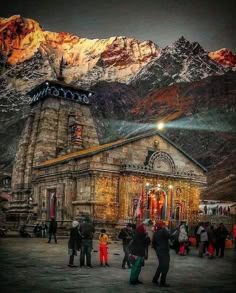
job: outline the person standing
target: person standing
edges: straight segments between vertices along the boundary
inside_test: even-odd
[[[81,236],[78,227],[79,229],[79,222],[77,221],[73,221],[72,223],[72,227],[70,231],[70,237],[68,243],[68,253],[70,257],[69,258],[69,262],[68,266],[71,267],[76,267],[74,264],[74,256],[77,256],[77,250],[78,252],[81,246],[81,241],[82,237]]]
[[[170,285],[166,283],[166,280],[167,274],[169,270],[170,257],[169,252],[169,244],[170,234],[168,230],[167,231],[166,226],[164,222],[161,221],[156,223],[156,231],[154,232],[152,244],[155,251],[157,255],[158,261],[159,263],[155,274],[152,280],[153,283],[157,285],[159,284],[158,280],[160,276],[160,286],[165,287],[169,287]]]
[[[200,240],[198,256],[201,257],[203,257],[203,253],[208,254],[207,250],[208,244],[208,235],[207,231],[208,227],[207,223],[204,223],[204,225],[199,227],[198,233],[200,236]]]
[[[123,269],[127,268],[125,266],[127,263],[128,268],[132,268],[131,267],[129,260],[129,252],[128,247],[130,242],[133,238],[134,234],[133,232],[132,225],[131,223],[128,223],[126,227],[122,229],[121,230],[118,236],[119,239],[122,239],[123,250],[124,252],[124,257],[122,263],[122,269]]]
[[[225,227],[223,223],[220,223],[218,227],[215,232],[216,238],[216,256],[219,256],[219,250],[220,252],[220,257],[224,258],[225,243],[226,239],[229,234],[228,230]]]
[[[234,238],[234,250],[236,250],[236,224],[234,224],[232,233]]]
[[[135,285],[140,284],[144,283],[138,279],[141,271],[141,269],[144,264],[145,255],[147,247],[150,243],[150,239],[151,238],[147,237],[147,233],[146,228],[143,223],[136,228],[135,233],[133,239],[129,245],[129,252],[131,255],[132,259],[132,263],[130,277],[130,284]]]
[[[100,266],[103,266],[103,259],[106,267],[107,265],[109,268],[108,259],[108,254],[107,247],[109,240],[109,238],[107,234],[105,229],[101,229],[99,237],[99,242],[100,258]]]
[[[45,238],[47,234],[48,227],[46,223],[44,222],[43,221],[41,226],[42,228],[42,238]]]
[[[86,258],[86,263],[88,268],[92,268],[91,261],[91,255],[93,244],[93,237],[95,230],[93,225],[90,221],[89,217],[86,217],[80,227],[80,233],[82,238],[81,242],[80,261],[80,267],[84,267],[85,263],[85,256]]]
[[[180,246],[179,251],[179,255],[183,256],[185,255],[185,251],[187,246],[188,238],[187,230],[185,224],[181,224],[179,228],[180,232],[179,231],[179,236],[178,238]]]
[[[214,252],[216,240],[214,227],[211,225],[207,232],[208,234],[208,257],[209,259],[213,259],[214,255]]]
[[[56,232],[57,234],[57,223],[55,219],[56,218],[51,218],[51,220],[49,226],[49,236],[48,243],[52,242],[51,241],[52,235],[53,235],[55,243],[57,243]]]

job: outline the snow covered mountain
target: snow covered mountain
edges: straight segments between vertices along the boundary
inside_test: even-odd
[[[224,179],[232,178],[232,174],[227,171],[224,162],[230,161],[236,148],[235,135],[226,131],[210,131],[211,123],[218,123],[217,117],[221,117],[219,121],[226,121],[225,127],[231,127],[235,124],[236,95],[235,74],[232,70],[236,69],[236,56],[225,48],[215,52],[206,52],[197,42],[190,42],[182,37],[171,45],[161,49],[154,43],[150,41],[141,42],[132,38],[120,37],[113,37],[101,40],[97,39],[91,40],[63,32],[59,33],[44,31],[36,21],[18,16],[13,16],[9,18],[0,18],[0,170],[6,170],[10,171],[15,154],[20,134],[29,111],[29,97],[25,94],[38,84],[42,83],[45,79],[54,80],[63,75],[65,82],[85,88],[89,88],[97,92],[92,101],[92,111],[97,121],[100,137],[104,142],[115,139],[136,129],[140,125],[149,125],[160,119],[178,124],[178,119],[185,119],[190,125],[194,121],[201,124],[203,120],[207,129],[203,131],[199,129],[194,132],[184,129],[178,128],[167,131],[167,135],[195,158],[210,169],[209,181],[215,186]],[[221,174],[219,179],[212,170],[217,164]],[[196,144],[191,143],[196,140]],[[221,111],[224,115],[220,116]]]
[[[212,75],[220,75],[226,72],[225,68],[211,59],[206,51],[196,42],[190,42],[183,37],[181,37],[173,44],[162,49],[159,57],[151,61],[146,65],[130,80],[129,84],[139,88],[141,94],[145,94],[152,90],[164,87],[179,82],[190,82],[202,79]]]

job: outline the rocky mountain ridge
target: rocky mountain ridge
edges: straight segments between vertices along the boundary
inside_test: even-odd
[[[139,129],[147,130],[155,125],[156,121],[161,119],[177,127],[171,127],[165,132],[169,137],[196,159],[209,168],[209,180],[210,184],[207,195],[211,195],[211,185],[215,187],[220,182],[226,182],[225,192],[221,193],[221,197],[235,191],[234,186],[229,180],[233,178],[236,172],[233,168],[229,173],[224,163],[233,160],[232,155],[235,149],[235,135],[232,131],[235,121],[236,88],[235,79],[235,55],[227,51],[207,52],[197,42],[190,42],[182,37],[171,45],[161,49],[151,41],[141,42],[131,38],[121,37],[114,37],[102,40],[91,40],[75,36],[68,33],[55,33],[43,31],[39,24],[33,20],[25,19],[20,16],[13,16],[9,18],[0,18],[0,162],[0,169],[7,170],[11,169],[21,131],[29,111],[29,97],[25,94],[38,84],[42,83],[45,79],[54,80],[62,74],[66,82],[76,86],[93,89],[96,93],[93,98],[91,107],[97,122],[100,137],[102,142],[113,140],[121,136],[133,133]],[[188,124],[194,126],[196,130],[183,128],[183,124]],[[223,125],[220,130],[210,129],[212,125]],[[216,166],[218,173],[213,173]],[[201,129],[202,124],[206,129]]]

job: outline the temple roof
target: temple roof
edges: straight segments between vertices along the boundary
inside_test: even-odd
[[[89,104],[89,99],[94,93],[94,92],[87,90],[81,89],[68,84],[62,81],[51,81],[47,80],[42,83],[38,85],[30,91],[27,94],[31,96],[32,100],[31,104],[34,104],[40,100],[41,100],[48,96],[52,96],[60,98],[62,98],[74,101],[83,104]]]
[[[155,131],[149,132],[147,133],[129,138],[124,138],[117,140],[117,141],[105,144],[92,147],[82,150],[68,154],[62,156],[57,158],[48,160],[42,163],[37,166],[35,166],[36,169],[45,167],[62,163],[65,163],[74,159],[80,159],[93,156],[93,155],[109,150],[114,149],[119,147],[139,140],[145,138],[150,137],[156,135],[158,135],[173,146],[178,150],[185,156],[193,162],[204,171],[206,172],[208,170],[184,151],[165,136],[158,131],[157,130]]]

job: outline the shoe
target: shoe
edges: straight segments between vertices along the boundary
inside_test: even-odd
[[[126,267],[124,266],[122,266],[122,269],[126,269]]]
[[[162,283],[164,284],[160,283],[160,287],[170,287],[170,285],[166,283]]]
[[[159,282],[157,280],[153,279],[152,282],[154,284],[159,285]]]
[[[87,268],[92,268],[92,265],[87,265]]]
[[[101,268],[103,265],[103,263],[100,263]]]
[[[76,267],[78,266],[74,265],[68,264],[68,267]]]
[[[111,266],[107,263],[105,263],[105,266],[109,267]]]
[[[80,268],[83,268],[84,266],[85,265],[80,265]]]
[[[143,284],[143,282],[139,280],[138,279],[136,283],[139,284]]]

